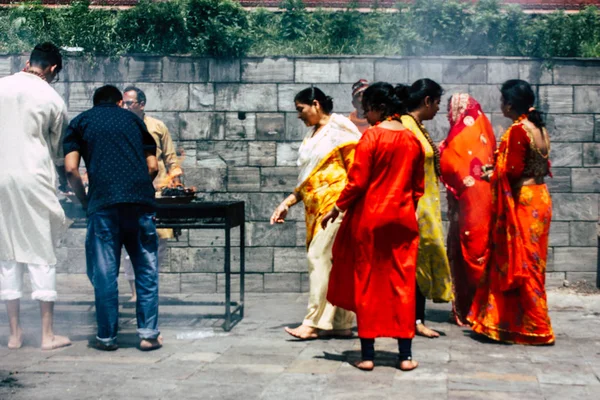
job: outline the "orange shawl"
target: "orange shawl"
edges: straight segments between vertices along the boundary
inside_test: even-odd
[[[481,179],[482,165],[492,164],[496,143],[492,127],[488,119],[482,111],[478,102],[467,94],[455,94],[450,99],[448,114],[451,127],[447,137],[440,146],[441,179],[448,191],[448,216],[450,223],[448,234],[448,254],[452,272],[454,295],[453,311],[457,324],[462,325],[467,323],[466,318],[471,306],[472,300],[484,268],[490,258],[489,237],[492,212],[492,194],[490,184]]]

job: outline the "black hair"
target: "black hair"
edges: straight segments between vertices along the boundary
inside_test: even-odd
[[[406,107],[402,99],[406,97],[406,93],[408,89],[406,85],[398,85],[395,87],[388,83],[384,82],[377,82],[372,84],[363,92],[362,105],[364,110],[375,109],[383,106],[383,117],[388,117],[396,114],[401,115],[406,113]]]
[[[431,100],[441,98],[444,92],[443,88],[436,82],[427,78],[416,80],[413,84],[400,94],[405,97],[400,99],[405,103],[408,112],[413,111],[419,107],[425,99],[425,98],[430,96]]]
[[[543,121],[542,113],[532,108],[535,103],[535,95],[529,83],[523,80],[515,79],[504,82],[500,90],[501,92],[504,104],[510,104],[513,110],[520,115],[527,115],[528,120],[541,130],[546,125]]]
[[[119,89],[112,85],[105,85],[95,90],[93,97],[93,105],[96,106],[102,104],[115,104],[123,99],[122,94]]]
[[[433,100],[441,98],[444,92],[442,87],[436,82],[427,78],[416,80],[410,87],[406,87],[399,89],[398,94],[405,103],[408,112],[414,111],[422,105],[424,100],[428,97]],[[437,176],[441,177],[440,153],[439,149],[427,129],[418,121],[412,115],[408,114],[416,123],[430,145],[434,153],[434,168]]]
[[[315,100],[319,103],[324,113],[328,115],[332,112],[333,108],[333,99],[318,88],[313,86],[302,90],[295,95],[294,102],[311,105]]]
[[[137,95],[137,100],[139,103],[143,103],[146,104],[146,96],[144,92],[139,88],[135,86],[128,86],[123,90],[123,94],[124,93],[131,91],[135,91]]]
[[[62,56],[60,50],[57,46],[50,42],[45,42],[36,45],[32,51],[30,57],[29,61],[30,65],[39,67],[44,69],[50,66],[57,65],[55,72],[57,73],[61,71],[63,67]]]

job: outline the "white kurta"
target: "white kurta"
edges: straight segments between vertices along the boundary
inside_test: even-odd
[[[57,178],[54,164],[63,165],[62,138],[68,122],[66,105],[60,96],[47,82],[32,74],[20,72],[11,76],[0,79],[0,260],[39,264],[56,264],[55,246],[67,227],[63,210],[58,201],[56,194],[56,182]]]

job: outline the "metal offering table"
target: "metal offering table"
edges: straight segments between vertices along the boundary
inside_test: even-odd
[[[225,257],[224,261],[225,283],[225,302],[219,302],[169,301],[170,305],[180,304],[185,305],[214,306],[225,306],[224,322],[223,327],[226,332],[230,330],[244,317],[245,265],[245,205],[244,201],[218,202],[205,202],[194,200],[184,204],[180,203],[162,203],[158,200],[156,206],[156,228],[189,229],[223,229],[225,233]],[[231,301],[231,228],[240,227],[240,284],[239,301]],[[86,222],[81,206],[70,203],[63,204],[67,217],[74,220],[73,228],[86,228]]]

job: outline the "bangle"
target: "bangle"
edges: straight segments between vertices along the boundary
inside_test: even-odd
[[[337,212],[342,213],[344,212],[336,205],[338,204],[334,204],[334,208]]]

